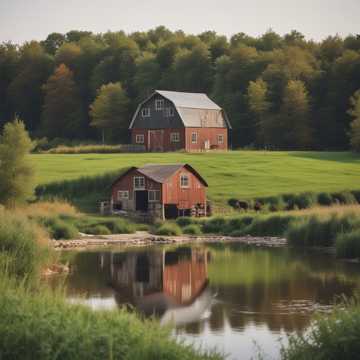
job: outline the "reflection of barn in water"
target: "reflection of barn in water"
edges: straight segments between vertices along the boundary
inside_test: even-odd
[[[117,294],[117,301],[121,303],[128,302],[136,306],[136,308],[147,315],[155,314],[162,315],[166,318],[170,317],[176,320],[178,311],[181,311],[182,317],[196,318],[200,317],[210,304],[211,298],[208,286],[207,270],[208,252],[203,249],[192,249],[188,246],[171,251],[140,251],[125,253],[110,253],[110,270],[111,284]],[[196,312],[192,311],[195,305]]]

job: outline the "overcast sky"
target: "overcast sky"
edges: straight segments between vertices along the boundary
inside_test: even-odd
[[[163,24],[171,30],[183,29],[186,33],[198,33],[208,30],[214,30],[221,34],[229,36],[238,32],[244,32],[253,36],[261,35],[270,28],[282,35],[294,29],[300,31],[309,39],[319,40],[337,33],[343,36],[360,33],[360,0],[199,0],[133,0],[127,1],[117,0],[0,0],[0,41],[11,41],[17,43],[33,39],[42,40],[51,32],[65,33],[70,30],[89,30],[97,33],[101,32],[123,30],[129,32],[147,30]]]

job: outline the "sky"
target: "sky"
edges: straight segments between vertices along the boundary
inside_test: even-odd
[[[122,30],[126,32],[143,31],[163,25],[172,30],[182,30],[187,33],[197,34],[207,30],[214,30],[218,33],[229,37],[235,33],[242,32],[252,36],[259,36],[264,33],[270,28],[282,35],[296,29],[305,35],[307,39],[321,40],[328,36],[337,34],[341,36],[360,33],[360,0],[198,0],[127,0],[7,0],[0,0],[0,42],[9,41],[16,43],[32,40],[44,40],[49,33],[56,32],[65,33],[71,30],[87,30],[97,33]]]

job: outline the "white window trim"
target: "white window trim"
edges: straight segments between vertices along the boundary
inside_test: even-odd
[[[160,200],[160,190],[149,190],[148,193],[148,201],[151,202],[159,202]],[[153,195],[153,199],[151,199],[150,194],[151,192]]]
[[[135,141],[137,144],[144,144],[144,134],[136,134]]]
[[[174,117],[175,112],[173,107],[169,107],[165,108],[165,117]]]
[[[163,110],[164,108],[164,100],[162,99],[156,99],[155,102],[155,110],[160,111],[158,110]]]
[[[224,135],[222,134],[218,134],[217,137],[218,144],[224,144]]]
[[[183,188],[190,188],[190,178],[188,174],[180,174],[180,187]],[[187,180],[187,185],[183,185],[183,179],[186,178]]]
[[[192,132],[191,135],[191,143],[193,144],[197,144],[198,138],[198,133],[196,132]],[[193,139],[193,135],[195,135],[195,140]]]
[[[179,142],[180,142],[180,133],[178,132],[174,132],[170,134],[170,140],[172,143]]]
[[[127,190],[119,190],[117,193],[117,198],[119,201],[122,200],[128,200],[129,198],[129,191]]]
[[[145,177],[141,176],[135,176],[133,182],[134,180],[134,190],[144,190],[145,188]],[[144,179],[142,180],[143,182],[143,186],[141,187],[137,187],[136,184],[136,180],[139,179]]]
[[[148,107],[144,107],[144,109],[143,107],[141,111],[141,115],[144,119],[146,117],[150,117],[151,111],[150,113],[150,108]]]

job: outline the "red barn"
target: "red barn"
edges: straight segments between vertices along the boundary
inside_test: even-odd
[[[173,164],[169,165],[148,165],[139,168],[133,167],[128,170],[119,177],[112,185],[111,208],[116,211],[134,212],[142,214],[146,214],[153,218],[175,218],[178,216],[206,216],[206,209],[207,205],[206,194],[207,183],[194,168],[187,164]]]
[[[224,110],[208,98],[206,94],[198,93],[190,93],[156,90],[153,94],[139,105],[134,115],[129,128],[131,132],[132,144],[143,145],[147,151],[175,151],[179,150],[192,151],[203,151],[212,149],[225,150],[229,149],[229,134],[231,126]]]

